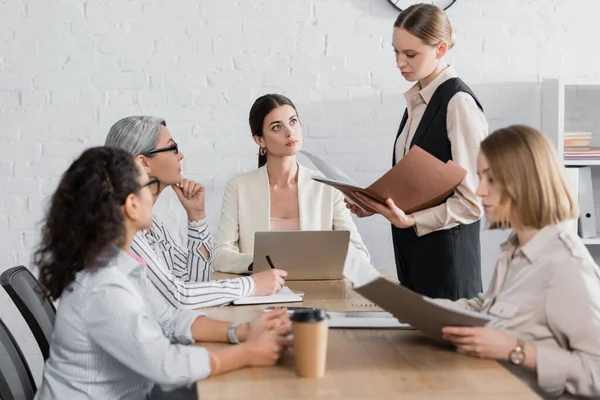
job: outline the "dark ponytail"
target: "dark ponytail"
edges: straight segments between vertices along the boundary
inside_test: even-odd
[[[297,112],[296,107],[290,99],[280,94],[267,94],[258,98],[254,103],[251,108],[249,116],[249,122],[252,135],[255,136],[263,137],[263,125],[265,117],[273,110],[279,106],[288,105],[292,107]],[[265,154],[261,155],[259,147],[258,164],[259,169],[267,163],[267,154],[265,148]]]
[[[102,267],[116,254],[116,248],[125,241],[125,223],[121,207],[128,195],[136,191],[139,186],[140,172],[132,156],[124,150],[107,147],[96,147],[84,151],[79,158],[74,161],[63,175],[58,186],[51,199],[42,230],[41,242],[33,258],[40,271],[40,281],[47,296],[53,299],[58,299],[66,288],[74,281],[77,272],[87,268]],[[115,251],[107,251],[114,247]]]

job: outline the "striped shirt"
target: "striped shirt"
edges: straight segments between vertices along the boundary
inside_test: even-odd
[[[191,385],[196,381],[207,377],[211,372],[208,352],[204,348],[188,345],[193,342],[191,327],[196,318],[204,314],[194,311],[174,308],[149,288],[145,267],[124,251],[119,250],[118,254],[105,268],[89,269],[78,272],[74,281],[63,293],[58,309],[50,349],[50,355],[45,367],[41,385],[34,399],[43,400],[77,400],[82,399],[129,400],[145,399],[154,384],[158,384],[165,390]]]
[[[188,226],[188,232],[187,251],[180,248],[169,233],[163,223],[154,215],[150,232],[146,230],[140,231],[135,235],[131,247],[132,251],[146,262],[148,267],[147,274],[155,289],[174,307],[188,309],[226,305],[237,299],[248,297],[254,289],[254,281],[249,277],[240,277],[232,279],[218,280],[211,280],[213,243],[211,234],[207,225],[197,228]],[[200,250],[204,246],[209,254],[209,259],[205,258]]]

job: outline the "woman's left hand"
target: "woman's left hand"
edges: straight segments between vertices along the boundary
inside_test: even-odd
[[[394,201],[390,197],[386,201],[386,206],[366,196],[359,192],[352,192],[356,197],[367,206],[383,216],[391,222],[395,226],[402,229],[414,226],[417,223],[412,215],[408,215],[402,210],[395,205]]]
[[[460,350],[471,356],[482,358],[490,358],[500,360],[508,360],[509,353],[517,346],[517,339],[500,330],[486,327],[445,327],[442,329],[443,339],[451,342]]]
[[[205,189],[203,185],[197,182],[184,178],[178,185],[172,185],[172,187],[185,210],[188,216],[188,220],[193,221],[201,220],[206,218],[205,205]]]
[[[245,324],[245,331],[242,335],[245,342],[248,337],[252,338],[260,335],[263,331],[270,330],[276,330],[280,336],[288,336],[291,332],[291,323],[288,315],[287,314],[287,309],[282,309],[269,312],[264,312],[253,320]]]

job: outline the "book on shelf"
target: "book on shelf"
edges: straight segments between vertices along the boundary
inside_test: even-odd
[[[575,150],[565,149],[564,154],[564,158],[567,160],[571,159],[572,160],[583,160],[587,159],[592,160],[600,160],[600,147],[592,147],[588,150]]]
[[[590,132],[576,131],[573,131],[569,132],[565,132],[564,135],[564,139],[567,140],[580,140],[591,139],[592,133]]]

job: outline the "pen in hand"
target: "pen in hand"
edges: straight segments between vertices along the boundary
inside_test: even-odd
[[[266,259],[271,269],[275,269],[275,267],[269,255],[266,255]]]

